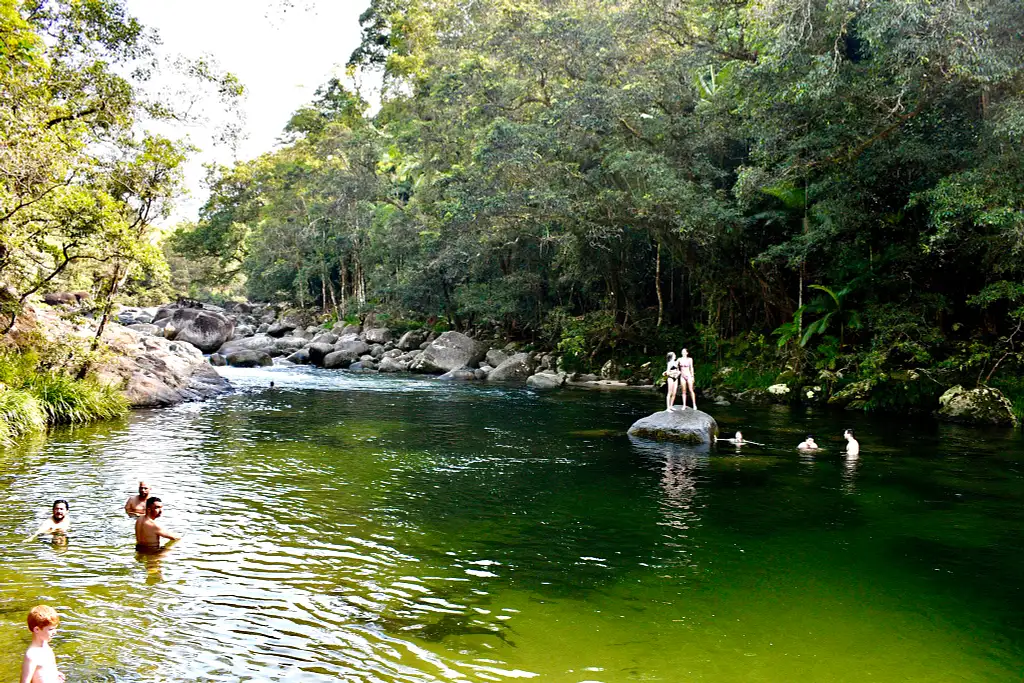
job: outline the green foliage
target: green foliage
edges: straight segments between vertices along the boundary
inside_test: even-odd
[[[353,83],[333,78],[288,123],[286,145],[272,153],[211,173],[212,194],[196,223],[179,229],[170,245],[181,254],[210,265],[206,276],[245,287],[251,298],[284,298],[340,316],[371,310],[464,330],[500,328],[512,337],[558,348],[570,369],[591,370],[609,356],[641,359],[689,340],[719,366],[734,365],[736,387],[762,387],[781,367],[877,380],[911,368],[936,368],[998,379],[1019,352],[1024,247],[1024,161],[1018,151],[1024,130],[1024,46],[1015,27],[1024,24],[1024,5],[1016,1],[837,3],[784,0],[761,4],[506,0],[369,0],[352,69],[382,69],[385,85],[380,109],[370,114]],[[887,405],[916,404],[932,390],[878,399]]]
[[[75,379],[59,368],[74,353],[58,342],[50,348],[43,344],[44,354],[33,351],[21,352],[12,348],[0,349],[0,443],[8,443],[19,436],[57,424],[78,424],[117,417],[127,413],[127,402],[116,388],[99,384],[93,379]]]

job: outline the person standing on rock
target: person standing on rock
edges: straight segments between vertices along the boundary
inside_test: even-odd
[[[670,351],[667,355],[667,367],[663,374],[667,379],[666,411],[671,411],[673,407],[678,389],[680,373],[675,353]]]
[[[685,411],[687,391],[689,391],[693,409],[697,411],[694,383],[695,376],[693,359],[689,357],[687,349],[683,347],[678,363],[682,394],[682,409]]]

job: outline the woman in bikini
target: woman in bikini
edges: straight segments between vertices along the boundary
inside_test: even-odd
[[[667,367],[663,374],[667,379],[666,411],[671,411],[676,398],[680,374],[677,361],[674,352],[667,353]]]
[[[690,356],[689,358],[687,348],[682,348],[681,355],[677,362],[680,373],[680,379],[682,391],[682,407],[685,411],[687,391],[689,392],[692,402],[693,409],[697,410],[694,387],[694,369],[693,360]]]

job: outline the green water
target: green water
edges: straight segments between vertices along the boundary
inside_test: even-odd
[[[541,394],[524,389],[444,384],[431,380],[278,369],[230,372],[244,392],[221,400],[134,415],[126,421],[56,434],[0,454],[0,680],[15,680],[29,636],[23,620],[30,606],[44,601],[57,607],[64,620],[53,647],[69,681],[604,681],[1020,681],[1024,669],[1024,445],[1018,433],[897,422],[833,413],[795,413],[785,409],[714,409],[721,426],[769,446],[703,451],[638,442],[621,435],[633,420],[660,407],[657,394],[571,390]],[[165,524],[187,536],[162,558],[137,556],[123,505],[141,473],[165,502]],[[57,497],[70,500],[73,528],[67,545],[24,541]],[[863,456],[851,462],[841,455],[842,429],[857,427]],[[810,459],[793,448],[810,431],[826,449]],[[280,390],[260,391],[273,378]]]

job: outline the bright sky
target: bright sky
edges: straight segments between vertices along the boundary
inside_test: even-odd
[[[334,75],[343,76],[345,62],[360,41],[359,15],[370,5],[368,0],[223,0],[125,0],[129,12],[147,26],[159,30],[163,56],[212,57],[221,68],[238,76],[248,92],[243,104],[245,137],[236,151],[239,159],[250,159],[273,148],[280,133],[294,111],[311,100],[317,87]],[[174,219],[193,219],[208,194],[202,185],[204,162],[231,163],[234,153],[229,147],[215,145],[211,136],[225,116],[212,103],[206,107],[209,123],[197,128],[164,132],[176,137],[186,137],[202,150],[188,167],[187,174],[191,196],[179,203]]]

